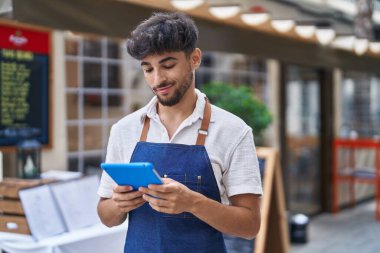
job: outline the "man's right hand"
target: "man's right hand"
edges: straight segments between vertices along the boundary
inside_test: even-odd
[[[113,191],[113,194],[112,199],[118,208],[120,212],[125,213],[127,213],[141,206],[146,202],[142,197],[143,193],[139,191],[131,191],[134,189],[130,186],[116,186]]]

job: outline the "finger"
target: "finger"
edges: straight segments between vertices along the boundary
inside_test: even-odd
[[[157,206],[151,203],[148,204],[150,205],[152,209],[156,210],[158,212],[162,212],[163,214],[165,209],[162,207]]]
[[[161,178],[161,179],[165,185],[166,184],[167,184],[171,182],[176,182],[176,181],[170,178],[166,178],[168,177],[164,178]]]
[[[161,212],[162,208],[160,208],[160,207],[148,202],[148,203],[152,209],[157,210],[155,211]]]
[[[139,190],[141,193],[146,194],[153,196],[157,198],[166,199],[166,198],[165,194],[157,191],[152,190],[148,188],[142,187],[140,187]]]
[[[163,182],[163,184],[152,184],[148,185],[148,188],[156,190],[157,189],[161,189],[161,187],[171,183],[174,182],[178,182],[170,178],[161,178],[161,179]]]
[[[126,193],[117,193],[113,194],[112,199],[116,201],[126,201],[141,197],[142,195],[142,193],[137,191],[136,192]]]
[[[173,192],[173,184],[174,186],[173,182],[175,182],[176,181],[172,181],[172,183],[171,183],[160,185],[152,184],[148,185],[148,189],[158,192],[164,193],[168,193]]]
[[[170,204],[169,203],[167,200],[161,199],[156,198],[148,195],[146,194],[144,194],[143,197],[144,200],[155,206],[166,207]]]
[[[133,191],[135,192],[125,193],[118,193],[114,194],[113,199],[116,201],[125,201],[132,200],[136,198],[139,198],[144,194],[138,191]]]
[[[126,212],[130,212],[132,210],[136,209],[141,206],[145,204],[146,202],[144,201],[140,203],[133,206],[126,207],[124,208],[120,208],[121,211]]]
[[[143,203],[147,202],[141,197],[142,198],[138,198],[130,201],[126,201],[118,202],[118,206],[121,208],[129,207],[133,207],[142,203]]]
[[[133,190],[133,187],[131,186],[127,186],[129,185],[123,186],[117,185],[113,190],[114,192],[119,193],[128,192]]]
[[[149,203],[149,204],[152,208],[153,209],[159,212],[169,214],[176,214],[172,209],[165,207],[153,205],[154,204]]]

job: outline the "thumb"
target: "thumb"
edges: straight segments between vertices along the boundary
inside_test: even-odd
[[[168,178],[164,177],[166,178],[161,178],[164,184],[168,184],[172,182],[174,182],[176,181],[170,178]]]

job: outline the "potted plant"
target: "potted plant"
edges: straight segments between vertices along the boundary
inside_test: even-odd
[[[249,87],[242,85],[238,87],[232,86],[234,85],[218,82],[212,82],[202,86],[202,90],[208,97],[211,103],[232,113],[244,120],[253,130],[255,140],[256,144],[263,145],[263,139],[262,132],[268,127],[272,121],[272,116],[266,105],[255,97]]]

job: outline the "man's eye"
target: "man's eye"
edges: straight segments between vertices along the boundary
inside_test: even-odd
[[[148,73],[152,72],[153,69],[151,68],[146,69],[142,70],[146,73]]]
[[[165,69],[170,69],[174,67],[176,65],[174,64],[170,65],[164,66]]]

